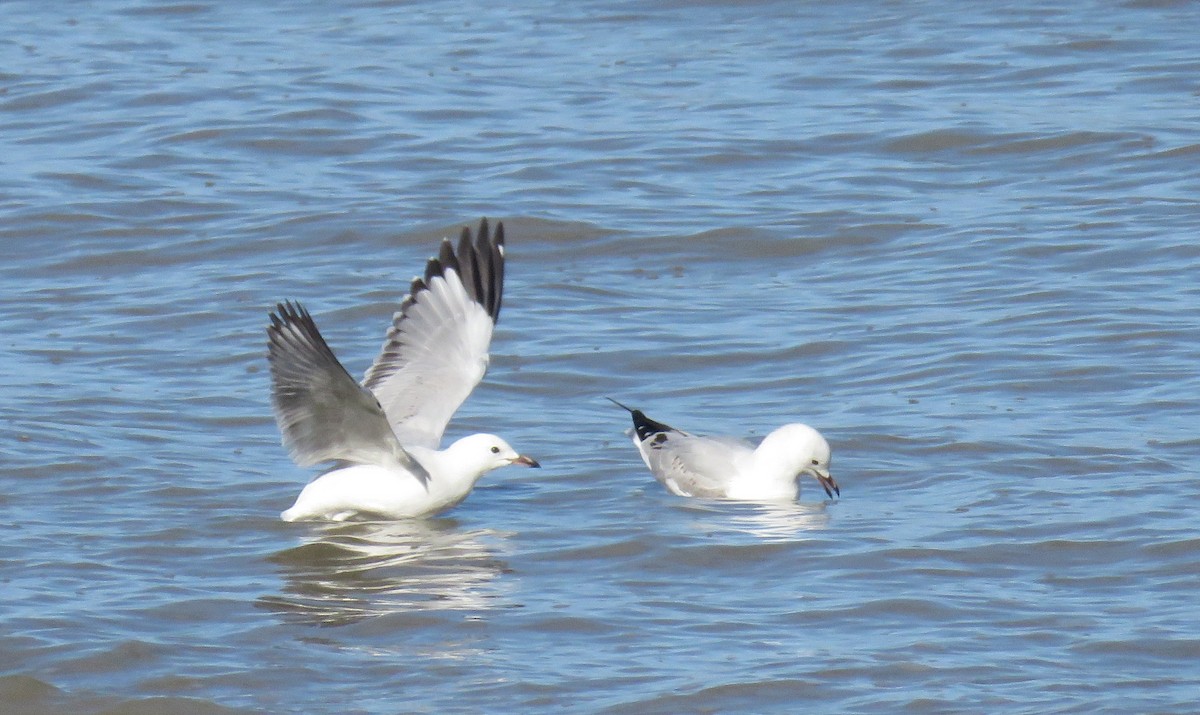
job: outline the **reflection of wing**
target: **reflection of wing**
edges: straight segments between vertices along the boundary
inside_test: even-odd
[[[276,419],[285,444],[296,464],[306,466],[332,461],[405,467],[424,481],[425,472],[400,446],[374,396],[356,383],[339,362],[320,334],[312,318],[302,306],[290,302],[277,305],[278,315],[272,313],[268,329],[269,361],[272,380],[272,400]]]
[[[423,278],[414,279],[410,293],[396,313],[381,352],[365,376],[363,383],[379,400],[394,433],[403,444],[437,448],[450,418],[485,375],[491,336],[500,311],[504,276],[504,225],[498,224],[494,235],[490,235],[486,219],[482,221],[474,241],[465,227],[455,250],[448,239],[443,242],[438,256],[429,261]]]
[[[657,433],[642,443],[643,453],[652,474],[672,492],[682,496],[724,497],[730,480],[748,465],[754,449],[748,444],[739,440],[693,436],[676,431]]]
[[[498,577],[508,569],[497,546],[505,535],[494,531],[465,529],[451,520],[420,519],[376,522],[344,522],[308,529],[299,537],[302,543],[267,556],[283,577],[282,592],[260,597],[257,604],[291,621],[318,626],[341,626],[380,616],[412,614],[416,611],[461,609],[479,613],[503,607],[508,585],[506,580]]]

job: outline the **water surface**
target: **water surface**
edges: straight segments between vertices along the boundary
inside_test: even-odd
[[[1190,712],[1200,689],[1200,632],[1195,615],[1200,337],[1197,7],[1188,3],[1094,2],[1062,10],[1010,3],[623,3],[456,5],[447,3],[245,4],[109,1],[72,7],[3,3],[0,83],[0,546],[0,700],[6,712],[354,713],[439,712]],[[304,302],[351,373],[365,371],[409,282],[443,237],[484,215],[507,223],[510,273],[489,375],[452,424],[450,437],[486,428],[542,461],[544,469],[496,471],[455,511],[419,522],[314,526],[277,520],[312,473],[290,464],[271,418],[264,356],[266,311],[285,297]],[[843,498],[831,502],[809,481],[796,505],[752,505],[676,499],[652,481],[623,433],[627,419],[606,394],[689,431],[761,436],[785,421],[809,421],[829,437]]]

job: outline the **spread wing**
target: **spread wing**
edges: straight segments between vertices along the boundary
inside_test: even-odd
[[[449,420],[483,377],[487,369],[490,340],[500,312],[504,277],[504,224],[498,224],[492,235],[484,218],[475,237],[465,227],[455,249],[449,239],[443,241],[438,256],[428,262],[423,278],[414,279],[410,292],[395,315],[379,356],[368,370],[362,384],[378,398],[392,431],[402,444],[437,449]]]
[[[287,302],[278,305],[268,328],[268,357],[272,382],[272,401],[276,420],[292,459],[302,467],[327,462],[344,462],[404,467],[424,483],[429,476],[400,445],[375,397],[354,381],[337,359],[319,332],[310,314],[298,303]]]

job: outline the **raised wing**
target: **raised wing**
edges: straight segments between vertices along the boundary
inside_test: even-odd
[[[492,235],[484,218],[475,237],[464,227],[456,249],[448,239],[443,241],[438,256],[429,261],[423,278],[414,279],[410,292],[395,315],[379,356],[368,370],[362,384],[378,398],[394,433],[403,445],[437,448],[449,420],[486,373],[490,340],[500,312],[504,277],[504,229],[500,223]]]
[[[272,381],[272,400],[276,420],[292,459],[302,467],[327,462],[344,462],[404,467],[424,483],[428,478],[427,472],[399,445],[375,396],[354,381],[337,359],[320,334],[310,314],[298,303],[287,302],[278,305],[268,328],[268,357]]]

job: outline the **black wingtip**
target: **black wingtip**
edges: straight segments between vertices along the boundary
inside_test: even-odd
[[[454,247],[452,243],[449,239],[443,239],[440,248],[438,259],[441,265],[442,270],[452,269],[460,273],[461,271],[458,259],[454,251]]]
[[[677,432],[677,430],[663,423],[650,419],[640,410],[634,409],[627,406],[610,397],[605,398],[629,412],[631,416],[635,432],[640,440],[644,441],[657,434],[669,432]]]
[[[271,325],[268,329],[278,330],[286,324],[295,324],[305,322],[311,322],[311,317],[306,309],[297,301],[286,300],[276,304],[275,310],[269,313]]]
[[[311,314],[297,301],[286,300],[276,304],[276,311],[270,313],[271,324],[267,326],[268,358],[272,371],[273,379],[277,379],[278,363],[293,360],[287,355],[318,355],[323,359],[327,359],[340,366],[340,363],[322,336]]]
[[[605,398],[614,404],[632,414],[635,410],[629,407],[618,401],[613,398],[606,396]]]
[[[491,231],[488,219],[484,216],[474,234],[467,226],[462,227],[456,246],[449,246],[448,242],[443,244],[441,255],[436,259],[440,265],[434,267],[434,272],[439,275],[445,270],[454,268],[471,297],[485,309],[494,322],[498,321],[502,300],[504,275],[503,224],[498,224],[495,233]],[[453,263],[448,258],[447,253],[454,255]],[[430,280],[428,271],[426,281]]]
[[[491,234],[489,220],[482,216],[474,244],[475,254],[479,263],[479,275],[477,279],[480,290],[476,298],[485,308],[495,323],[498,321],[502,305],[504,276],[503,224],[499,224],[495,235]]]
[[[403,314],[415,303],[420,302],[420,296],[437,278],[445,276],[449,270],[456,273],[471,299],[481,305],[494,322],[498,321],[502,298],[504,274],[503,225],[498,223],[495,233],[491,232],[487,218],[482,218],[477,232],[473,233],[470,227],[463,226],[456,242],[448,238],[442,240],[437,254],[428,260],[423,276],[418,276],[413,280],[409,293],[402,303],[399,313]]]

